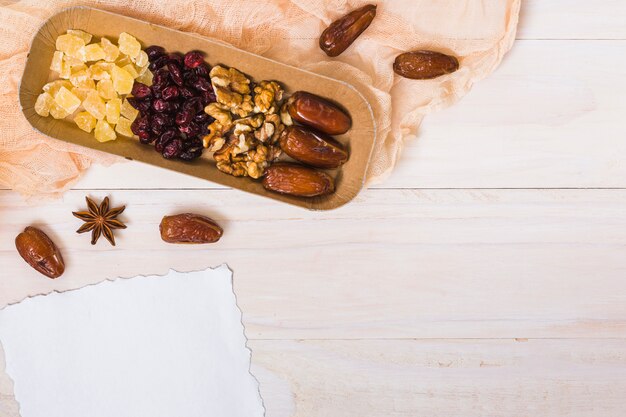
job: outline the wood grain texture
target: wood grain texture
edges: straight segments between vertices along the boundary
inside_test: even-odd
[[[76,188],[58,201],[28,205],[13,193],[0,191],[0,305],[19,300],[30,283],[45,281],[47,291],[70,289],[111,276],[163,272],[170,266],[186,271],[227,262],[234,270],[234,284],[252,354],[252,372],[259,380],[268,417],[363,416],[384,417],[445,416],[587,416],[621,417],[626,407],[626,297],[623,286],[626,275],[626,189],[626,129],[623,124],[626,63],[626,3],[620,0],[593,2],[578,0],[524,0],[517,42],[500,69],[451,109],[426,117],[418,138],[409,142],[391,179],[360,195],[354,203],[332,213],[307,212],[136,163],[92,168]],[[128,204],[129,229],[118,234],[118,248],[90,247],[88,237],[73,234],[79,224],[68,212],[84,206],[83,195],[112,195],[114,204]],[[49,281],[30,270],[15,254],[12,239],[28,223],[40,224],[63,248],[69,267],[62,280]],[[170,247],[159,241],[156,226],[163,214],[193,210],[213,216],[225,226],[225,235],[218,245],[207,247]],[[7,388],[11,381],[0,379],[0,414],[18,407]]]
[[[87,236],[73,233],[81,224],[69,212],[85,206],[83,191],[68,192],[61,201],[30,208],[16,194],[1,192],[0,216],[6,220],[0,232],[0,305],[21,300],[35,282],[48,291],[70,289],[107,278],[166,272],[168,268],[191,270],[227,263],[235,272],[235,288],[249,338],[258,338],[543,337],[626,337],[626,298],[622,279],[626,274],[626,210],[626,190],[368,190],[348,207],[327,213],[309,212],[231,190],[132,191],[111,192],[113,205],[128,205],[123,217],[129,228],[117,234],[118,247],[111,247],[103,241],[93,248]],[[61,280],[47,280],[32,270],[16,254],[12,239],[26,224],[40,225],[63,251],[67,271]],[[218,244],[207,246],[168,245],[160,240],[157,225],[163,215],[189,211],[207,214],[224,227],[224,236]],[[100,198],[108,193],[95,192],[91,195]]]
[[[609,39],[626,39],[626,27],[623,22],[626,15],[626,3],[621,0],[605,0],[597,2],[592,2],[581,0],[523,0],[517,36],[518,39],[596,39],[600,40]]]
[[[253,371],[260,379],[261,393],[269,417],[321,417],[334,416],[409,417],[420,416],[443,417],[455,416],[472,417],[504,416],[511,417],[533,416],[604,417],[620,417],[624,415],[623,393],[626,388],[626,354],[623,339],[609,340],[365,340],[343,341],[332,340],[272,341],[254,341],[250,343],[253,353]],[[292,391],[293,397],[290,402],[287,395]]]

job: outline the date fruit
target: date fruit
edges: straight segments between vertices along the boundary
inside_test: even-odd
[[[319,46],[329,57],[336,57],[345,51],[369,26],[376,15],[376,5],[369,4],[351,12],[330,24],[322,33],[319,40]]]
[[[220,239],[223,233],[223,229],[218,224],[208,217],[191,213],[181,214],[163,217],[159,227],[162,240],[168,243],[187,244],[198,244],[215,243]]]
[[[293,125],[287,127],[282,134],[280,138],[280,147],[287,155],[303,163],[320,168],[337,168],[347,161],[348,154],[340,143],[329,136],[306,127]]]
[[[36,270],[47,277],[52,279],[57,278],[62,275],[65,269],[65,265],[61,253],[49,237],[42,231],[36,228],[29,226],[15,238],[15,244],[18,252],[27,263]]]
[[[351,128],[352,122],[349,116],[341,109],[336,105],[325,99],[316,95],[302,91],[298,91],[293,94],[286,103],[286,110],[291,119],[314,128],[330,135],[337,135],[345,133]]]
[[[263,185],[265,189],[283,194],[287,194],[302,197],[313,197],[328,194],[334,191],[334,179],[324,172],[300,165],[288,163],[277,163],[267,168],[265,176],[263,180]]]
[[[415,79],[432,79],[447,74],[455,72],[459,67],[459,63],[456,57],[433,51],[422,50],[404,53],[396,57],[393,67],[394,72],[406,78]]]

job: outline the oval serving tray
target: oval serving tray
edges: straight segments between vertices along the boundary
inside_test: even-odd
[[[44,134],[53,138],[175,171],[223,185],[313,210],[326,210],[336,208],[352,200],[363,187],[367,168],[375,141],[375,124],[370,104],[356,89],[349,84],[284,64],[196,35],[182,32],[113,13],[86,7],[74,7],[63,11],[51,17],[38,31],[31,45],[20,87],[19,95],[23,113],[34,128]],[[194,162],[167,160],[151,148],[132,139],[119,136],[116,141],[101,143],[69,121],[39,116],[34,110],[34,104],[44,84],[54,78],[49,68],[55,48],[55,38],[69,29],[82,29],[98,38],[104,36],[116,41],[121,32],[128,32],[137,38],[144,48],[153,44],[159,45],[171,52],[197,50],[205,52],[207,62],[212,66],[219,64],[234,67],[247,74],[254,80],[277,80],[284,86],[286,95],[298,90],[305,90],[327,98],[340,104],[348,111],[353,120],[353,127],[347,134],[336,137],[350,149],[350,158],[340,169],[327,172],[336,178],[336,192],[326,196],[305,199],[267,192],[258,180],[233,177],[217,170],[211,156],[206,154]]]

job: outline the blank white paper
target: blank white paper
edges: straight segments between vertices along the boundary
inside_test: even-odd
[[[73,291],[29,299],[0,311],[0,339],[5,351],[8,374],[12,377],[21,417],[196,417],[262,417],[263,410],[257,382],[249,372],[250,352],[247,348],[241,317],[232,289],[231,272],[224,266],[217,269],[188,273],[169,272],[166,276],[139,277],[105,282]]]

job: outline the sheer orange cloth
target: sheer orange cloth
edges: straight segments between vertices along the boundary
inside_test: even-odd
[[[0,68],[4,81],[0,86],[0,186],[8,187],[28,196],[58,195],[71,186],[93,162],[109,164],[122,159],[48,138],[34,131],[22,115],[18,100],[18,88],[30,42],[40,25],[49,17],[64,8],[78,5],[93,6],[177,29],[223,40],[245,50],[349,82],[359,89],[370,100],[375,114],[378,130],[375,148],[368,174],[369,183],[382,181],[391,171],[400,153],[404,141],[415,137],[423,117],[428,113],[454,103],[470,90],[474,82],[487,76],[496,68],[514,41],[521,0],[379,0],[376,19],[360,38],[339,58],[329,58],[318,48],[317,41],[322,30],[331,22],[349,11],[368,3],[364,0],[171,0],[167,1],[145,0],[105,0],[97,2],[56,0],[24,0],[0,6],[0,18],[4,40],[0,45]],[[416,49],[432,49],[460,56],[461,68],[456,73],[429,81],[408,80],[394,75],[391,64],[399,53]]]

